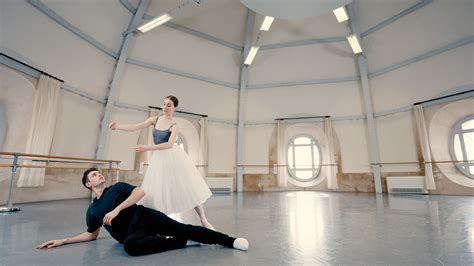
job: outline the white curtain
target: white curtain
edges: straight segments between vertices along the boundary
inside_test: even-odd
[[[285,145],[284,138],[285,124],[283,120],[277,120],[277,151],[276,149],[277,155],[277,180],[278,186],[282,187],[286,187],[287,185],[287,170],[285,156]]]
[[[202,176],[205,178],[207,177],[208,163],[208,121],[207,117],[202,117],[199,121],[200,128],[199,145],[199,152],[198,165],[201,165],[198,168]]]
[[[327,148],[328,166],[326,166],[327,175],[327,179],[328,189],[338,189],[337,171],[337,167],[335,161],[334,135],[332,123],[332,120],[329,118],[325,118],[324,123],[325,132],[328,145]]]
[[[38,83],[34,101],[32,118],[25,153],[32,154],[49,155],[54,133],[60,95],[61,82],[48,76],[41,75]],[[43,168],[21,168],[17,187],[35,187],[44,185],[45,169]],[[33,165],[45,165],[45,163],[39,162],[32,162]]]
[[[431,161],[431,151],[426,125],[423,106],[421,105],[414,105],[414,111],[417,128],[418,135],[420,143],[422,153],[425,167],[425,178],[426,188],[429,190],[435,190],[436,188],[433,173],[433,169]]]

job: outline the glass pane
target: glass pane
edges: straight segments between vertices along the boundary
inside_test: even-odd
[[[464,133],[463,135],[464,143],[466,150],[467,160],[474,160],[474,132],[470,132],[472,133]]]
[[[294,168],[293,159],[294,159],[293,156],[293,148],[291,145],[288,150],[288,154],[287,155],[289,166],[290,168]]]
[[[294,144],[311,144],[311,139],[307,137],[299,137],[294,140]]]
[[[319,150],[317,146],[315,145],[313,145],[313,159],[314,167],[317,168],[319,167],[320,158],[319,157]]]
[[[299,168],[307,168],[311,169],[312,168],[311,153],[311,147],[307,146],[301,146],[299,147],[295,147],[295,159],[296,167]]]
[[[463,123],[461,127],[463,129],[461,130],[474,129],[474,119],[467,121]]]
[[[296,173],[295,174],[298,178],[303,179],[311,179],[313,176],[313,171],[311,170],[298,170],[294,172]]]
[[[462,161],[463,159],[463,157],[460,143],[459,139],[459,135],[457,133],[454,137],[454,149],[457,162],[458,161]]]

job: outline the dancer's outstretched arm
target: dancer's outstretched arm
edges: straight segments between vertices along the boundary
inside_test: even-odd
[[[38,249],[48,248],[46,249],[57,247],[62,245],[75,243],[89,241],[95,240],[98,236],[100,231],[100,228],[95,231],[91,233],[87,232],[85,232],[75,236],[69,237],[62,239],[50,240],[40,244],[35,247]]]
[[[114,121],[109,124],[109,128],[110,128],[113,130],[134,131],[154,125],[154,121],[155,122],[157,118],[156,116],[153,116],[140,123],[134,124],[118,124],[118,123]]]

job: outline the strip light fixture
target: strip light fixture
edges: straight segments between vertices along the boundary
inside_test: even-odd
[[[260,47],[258,46],[252,46],[244,62],[245,65],[250,65],[254,59]]]
[[[268,16],[266,16],[260,28],[261,31],[267,31],[269,30],[271,26],[273,21],[274,21],[274,17]]]
[[[346,6],[343,6],[338,8],[334,10],[333,11],[334,15],[335,15],[338,22],[341,23],[349,20],[349,16],[345,7]]]
[[[352,34],[346,37],[355,55],[356,54],[362,53],[362,49],[360,44],[359,41],[359,40],[355,34]]]
[[[172,19],[172,17],[166,13],[162,15],[157,17],[142,25],[137,28],[140,31],[144,33],[167,22]]]

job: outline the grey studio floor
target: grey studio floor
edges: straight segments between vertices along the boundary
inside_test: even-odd
[[[35,245],[40,242],[85,231],[85,211],[88,203],[87,199],[45,202],[19,205],[21,212],[0,215],[1,240],[0,245],[0,265],[36,264],[59,265],[84,264],[129,265],[137,264],[164,265],[474,265],[474,198],[461,196],[430,196],[424,195],[378,196],[371,194],[307,192],[298,192],[235,193],[224,195],[214,195],[205,205],[208,218],[218,230],[236,236],[246,237],[250,243],[250,248],[247,252],[216,246],[197,246],[140,257],[130,257],[123,251],[122,246],[116,242],[103,229],[97,241],[64,246],[49,250],[35,250]],[[193,213],[187,213],[181,219],[195,224],[198,220]]]

